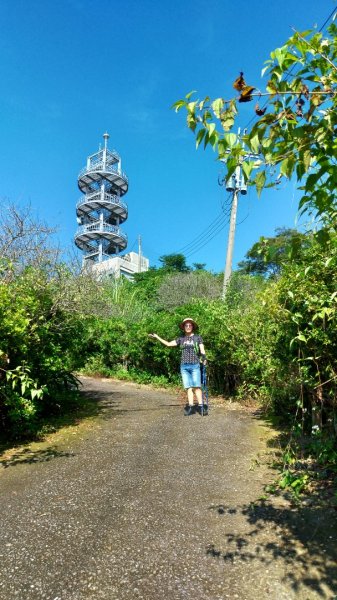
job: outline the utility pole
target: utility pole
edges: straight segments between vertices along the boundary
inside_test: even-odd
[[[232,189],[228,187],[229,185],[227,181],[227,190],[233,191],[233,196],[231,208],[230,222],[228,240],[226,260],[224,273],[223,288],[223,292],[222,297],[225,298],[227,288],[232,272],[232,263],[234,244],[236,224],[237,213],[239,192],[243,192],[243,189],[240,189],[241,173],[241,168],[238,164],[235,171],[235,175],[231,178],[234,179],[234,188]]]
[[[232,264],[234,244],[239,194],[243,195],[247,194],[247,186],[241,174],[241,166],[243,161],[250,158],[257,159],[259,155],[254,153],[247,153],[242,156],[239,163],[236,168],[234,174],[225,182],[226,190],[232,192],[233,195],[232,200],[229,231],[226,260],[224,272],[223,289],[222,297],[224,300],[232,272]],[[238,140],[240,137],[240,128],[238,131]],[[220,184],[224,186],[224,181]]]

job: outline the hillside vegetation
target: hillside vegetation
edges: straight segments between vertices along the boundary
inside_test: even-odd
[[[76,394],[76,372],[82,372],[122,378],[163,386],[178,384],[179,352],[152,342],[147,334],[154,332],[169,340],[177,338],[179,322],[188,315],[198,321],[207,351],[210,392],[245,401],[252,398],[267,413],[278,419],[284,429],[291,432],[292,445],[288,447],[285,481],[296,486],[299,479],[289,472],[304,438],[307,452],[334,478],[337,471],[337,400],[337,289],[336,132],[336,28],[333,24],[324,40],[321,33],[295,34],[283,47],[274,51],[266,68],[270,78],[267,85],[268,111],[258,112],[259,118],[249,134],[240,139],[229,132],[235,122],[238,103],[253,99],[252,85],[247,93],[242,75],[233,84],[240,93],[239,100],[191,101],[189,96],[175,104],[177,110],[186,109],[188,126],[196,133],[198,143],[211,144],[228,166],[228,177],[233,173],[247,149],[261,154],[262,160],[241,164],[246,178],[260,191],[275,178],[275,168],[280,177],[295,177],[304,191],[299,208],[316,217],[315,230],[306,234],[291,230],[277,229],[274,237],[257,240],[233,275],[225,299],[221,299],[222,276],[207,271],[201,263],[189,268],[183,255],[173,254],[161,257],[162,266],[137,275],[134,282],[121,279],[99,281],[76,265],[64,264],[50,245],[51,231],[45,224],[33,221],[30,210],[2,204],[0,244],[0,429],[2,437],[18,439],[37,434],[45,420],[64,413],[82,401]],[[218,121],[223,130],[218,132],[212,119]]]

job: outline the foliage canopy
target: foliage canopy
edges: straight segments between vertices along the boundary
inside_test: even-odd
[[[262,72],[268,79],[265,92],[258,90],[257,86],[247,85],[242,72],[232,86],[239,91],[239,96],[228,100],[222,97],[213,100],[208,96],[201,100],[194,98],[195,92],[191,92],[173,105],[176,111],[183,109],[187,111],[187,125],[195,134],[197,147],[203,142],[205,148],[209,143],[227,167],[228,177],[233,174],[237,165],[241,163],[245,180],[255,187],[258,194],[267,186],[276,186],[282,177],[290,178],[295,176],[303,193],[299,206],[300,211],[309,211],[325,221],[336,224],[336,205],[337,171],[336,158],[337,94],[337,69],[336,62],[337,48],[336,27],[333,23],[325,34],[313,31],[301,33],[297,32],[281,47],[273,51]],[[256,120],[250,131],[241,136],[231,132],[240,115],[239,110],[241,103],[265,98],[265,106],[261,109],[257,101],[255,108]]]

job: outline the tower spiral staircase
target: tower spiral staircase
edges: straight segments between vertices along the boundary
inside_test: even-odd
[[[105,147],[87,158],[87,166],[79,172],[78,181],[79,188],[84,195],[78,202],[76,206],[77,220],[79,227],[75,235],[75,245],[84,252],[83,263],[88,265],[103,261],[124,250],[127,245],[127,237],[119,226],[127,219],[128,213],[127,204],[121,200],[128,190],[128,178],[121,170],[121,158],[115,150],[108,150],[109,133],[103,135]]]

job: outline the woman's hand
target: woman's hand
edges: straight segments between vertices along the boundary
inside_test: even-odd
[[[163,339],[158,335],[155,333],[152,333],[148,334],[148,337],[158,340],[161,343],[167,347],[172,347],[177,346],[177,344],[176,340],[174,340],[170,341],[170,342]]]

